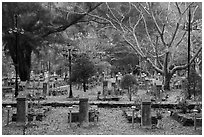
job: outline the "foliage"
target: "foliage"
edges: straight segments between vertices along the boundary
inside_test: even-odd
[[[12,61],[10,57],[11,56],[5,55],[5,53],[6,52],[2,51],[2,76],[6,76],[7,77],[11,76],[11,73],[14,72],[14,69],[12,65]]]
[[[121,72],[124,73],[130,73],[132,72],[134,67],[139,64],[139,62],[138,55],[133,52],[132,51],[128,45],[128,43],[126,42],[118,42],[113,46],[107,49],[106,52],[108,57],[107,60],[108,61],[110,62],[113,67],[114,65],[114,69],[112,69],[113,73]]]
[[[183,70],[189,65],[185,64],[181,64],[185,58],[181,57],[181,61],[176,61],[179,59],[180,55],[184,56],[185,51],[179,49],[185,49],[182,47],[187,47],[187,34],[185,29],[185,25],[187,21],[189,7],[191,7],[192,18],[191,18],[194,29],[197,21],[201,19],[201,12],[202,8],[199,4],[201,3],[175,3],[171,2],[167,3],[159,2],[150,2],[146,3],[140,2],[133,3],[133,2],[128,3],[122,2],[124,3],[106,3],[100,6],[97,10],[97,14],[95,14],[98,18],[102,19],[110,24],[115,30],[119,31],[124,40],[129,43],[129,45],[134,51],[148,62],[154,69],[165,77],[164,82],[164,88],[169,90],[169,83],[172,76],[176,71]],[[191,63],[195,58],[201,51],[201,44],[200,42],[198,48],[196,49],[191,59]],[[201,39],[199,37],[195,36],[196,38]],[[200,26],[199,28],[201,31],[202,29]]]
[[[133,89],[137,84],[136,78],[132,75],[130,74],[126,74],[126,76],[125,74],[121,80],[121,88],[123,89],[127,89],[128,91],[129,97],[130,102],[131,100],[131,96],[134,91],[132,91],[136,89]]]
[[[82,83],[84,88],[84,92],[86,92],[86,84],[88,84],[90,79],[95,73],[95,66],[90,60],[90,59],[86,53],[83,53],[79,55],[76,59],[72,69],[71,80],[72,81],[78,83]]]
[[[187,113],[188,108],[188,104],[186,100],[181,100],[180,102],[179,100],[178,107],[180,110],[181,108],[182,113],[185,113],[183,114]]]
[[[29,79],[30,74],[31,62],[31,53],[36,50],[38,44],[39,46],[42,41],[41,40],[41,39],[35,37],[38,35],[43,32],[42,31],[43,24],[45,25],[48,20],[47,15],[46,17],[47,12],[41,5],[40,3],[3,3],[2,8],[2,23],[3,37],[2,39],[5,44],[5,49],[8,49],[8,51],[15,65],[17,63],[16,58],[17,55],[18,57],[18,64],[20,64],[18,68],[20,78],[24,81]],[[24,30],[24,33],[22,34],[19,33],[18,35],[14,33],[10,34],[9,35],[8,31],[10,28],[14,28],[17,24],[17,27]],[[14,15],[17,14],[17,18],[15,21]],[[16,45],[17,43],[17,49],[14,45]]]
[[[191,96],[192,94],[195,95],[194,98],[201,96],[202,96],[202,79],[196,72],[194,68],[194,66],[191,66],[189,78],[190,81],[188,83],[188,78],[184,79],[182,83],[183,85],[183,87],[185,91],[188,95],[188,97],[190,92],[190,94]],[[188,94],[188,86],[190,86],[189,89],[190,91]]]
[[[69,27],[77,23],[81,20],[90,12],[96,8],[102,3],[51,3],[47,2],[43,3],[35,2],[30,3],[30,2],[21,3],[17,2],[9,2],[11,3],[4,2],[2,5],[2,23],[3,37],[3,41],[6,45],[5,47],[9,52],[15,65],[16,63],[16,55],[20,59],[18,60],[19,66],[19,75],[22,81],[29,80],[31,65],[31,53],[39,51],[40,47],[43,45],[49,45],[49,43],[62,43],[65,41],[62,36],[60,32],[64,31]],[[16,24],[14,17],[15,14],[19,15],[17,20],[18,28],[24,29],[24,34],[20,35],[19,33],[17,40],[14,34],[9,34],[8,31],[9,29],[14,27]],[[18,49],[15,48],[15,42],[18,42]]]

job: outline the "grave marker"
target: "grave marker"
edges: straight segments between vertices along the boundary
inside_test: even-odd
[[[142,109],[142,116],[141,123],[142,127],[147,128],[151,128],[151,123],[152,125],[151,120],[151,102],[150,97],[146,95],[146,97],[145,95],[142,99],[141,111]]]
[[[20,122],[25,123],[27,122],[27,118],[26,118],[28,110],[28,104],[26,98],[26,93],[24,92],[20,92],[17,98],[17,122],[18,122],[22,123]]]
[[[84,125],[84,126],[88,125],[89,120],[88,109],[89,105],[88,102],[88,98],[80,98],[79,101],[79,121],[80,125]]]
[[[158,80],[155,80],[155,84],[156,88],[155,87],[156,92],[155,90],[156,94],[156,97],[159,101],[161,99],[161,95],[162,85],[162,81]]]

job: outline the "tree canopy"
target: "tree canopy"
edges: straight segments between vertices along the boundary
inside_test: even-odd
[[[95,73],[95,65],[91,61],[89,57],[86,53],[82,53],[80,54],[79,54],[77,58],[76,57],[75,62],[73,66],[71,77],[71,81],[83,84],[84,90],[85,93],[86,91],[86,83],[87,85],[90,79]]]

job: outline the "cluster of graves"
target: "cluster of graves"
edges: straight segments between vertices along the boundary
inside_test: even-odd
[[[29,122],[36,121],[42,121],[44,117],[46,117],[49,112],[52,111],[51,107],[46,106],[42,106],[39,102],[41,96],[45,97],[54,91],[59,90],[61,91],[66,90],[66,87],[62,87],[62,89],[52,87],[58,87],[55,85],[49,86],[48,82],[43,81],[38,84],[37,88],[33,86],[27,85],[25,83],[22,85],[26,85],[27,90],[32,91],[36,90],[41,92],[35,92],[35,94],[39,93],[38,98],[30,97],[26,92],[20,92],[17,99],[17,105],[15,110],[12,115],[12,121],[20,123],[25,126]],[[148,128],[152,128],[153,126],[158,124],[158,121],[162,119],[162,115],[161,111],[154,111],[151,106],[155,100],[164,101],[167,97],[163,98],[161,94],[162,92],[162,84],[159,80],[154,82],[150,79],[144,79],[142,84],[145,84],[146,90],[146,94],[142,97],[142,101],[140,103],[136,102],[130,109],[128,108],[123,110],[123,114],[127,119],[130,124],[131,122],[134,128],[134,123],[140,123],[142,127]],[[79,98],[79,104],[68,107],[68,112],[67,117],[70,127],[72,122],[78,122],[80,126],[86,125],[90,122],[95,122],[99,120],[99,112],[97,104],[93,106],[89,105],[88,98]],[[112,100],[119,101],[120,98],[117,96],[122,94],[122,92],[119,88],[117,79],[111,78],[112,79],[107,79],[103,81],[103,89],[102,93],[105,98],[101,99],[98,94],[98,99],[103,100]],[[202,119],[201,114],[196,113],[192,112],[192,115],[188,117],[177,112],[170,112],[173,118],[181,123],[185,123],[184,126],[190,123],[198,126],[202,126]],[[12,88],[7,87],[2,89],[7,91],[5,92],[13,92]],[[151,98],[151,92],[157,98],[155,99]],[[9,106],[8,109],[8,117],[9,115]],[[38,102],[34,102],[36,99]],[[51,84],[56,84],[55,82]],[[9,125],[9,118],[8,123]]]
[[[43,121],[46,116],[52,111],[52,107],[48,106],[43,106],[40,104],[34,104],[27,99],[27,95],[22,93],[18,96],[17,100],[17,104],[16,109],[11,107],[12,106],[6,106],[7,111],[8,109],[7,121],[7,125],[9,125],[12,121],[12,123],[16,123],[17,126],[22,126],[23,128],[23,134],[25,134],[25,130],[33,121],[35,124],[35,121]],[[73,105],[67,108],[68,111],[67,116],[67,121],[70,125],[70,128],[73,122],[75,122],[79,123],[78,126],[88,126],[89,122],[97,122],[99,119],[99,115],[98,106],[94,105],[90,106],[88,102],[88,98],[80,98],[79,100],[79,104],[77,105]],[[12,114],[11,122],[8,116]],[[11,114],[10,113],[12,109],[12,113]]]
[[[20,92],[25,90],[32,95],[32,97],[40,98],[38,97],[44,98],[47,96],[51,96],[63,95],[67,94],[67,86],[64,86],[65,84],[63,79],[62,79],[53,78],[48,81],[44,79],[45,80],[35,80],[33,79],[28,82],[18,81],[19,91]],[[3,79],[2,92],[2,98],[4,99],[8,98],[12,98],[12,100],[14,100],[15,84],[16,83],[11,82],[10,79],[6,78],[8,79]]]

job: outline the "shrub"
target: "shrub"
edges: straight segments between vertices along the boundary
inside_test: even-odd
[[[71,79],[73,82],[79,83],[81,84],[82,82],[83,86],[84,92],[86,92],[87,87],[86,83],[87,85],[90,81],[92,77],[95,73],[95,66],[91,60],[90,59],[88,55],[84,53],[81,54],[76,58],[75,63],[73,66],[72,72]]]
[[[131,102],[132,96],[132,94],[136,88],[135,87],[137,84],[136,78],[132,75],[131,74],[127,74],[124,76],[123,77],[121,81],[121,88],[123,89],[127,89],[128,91],[129,99]]]

